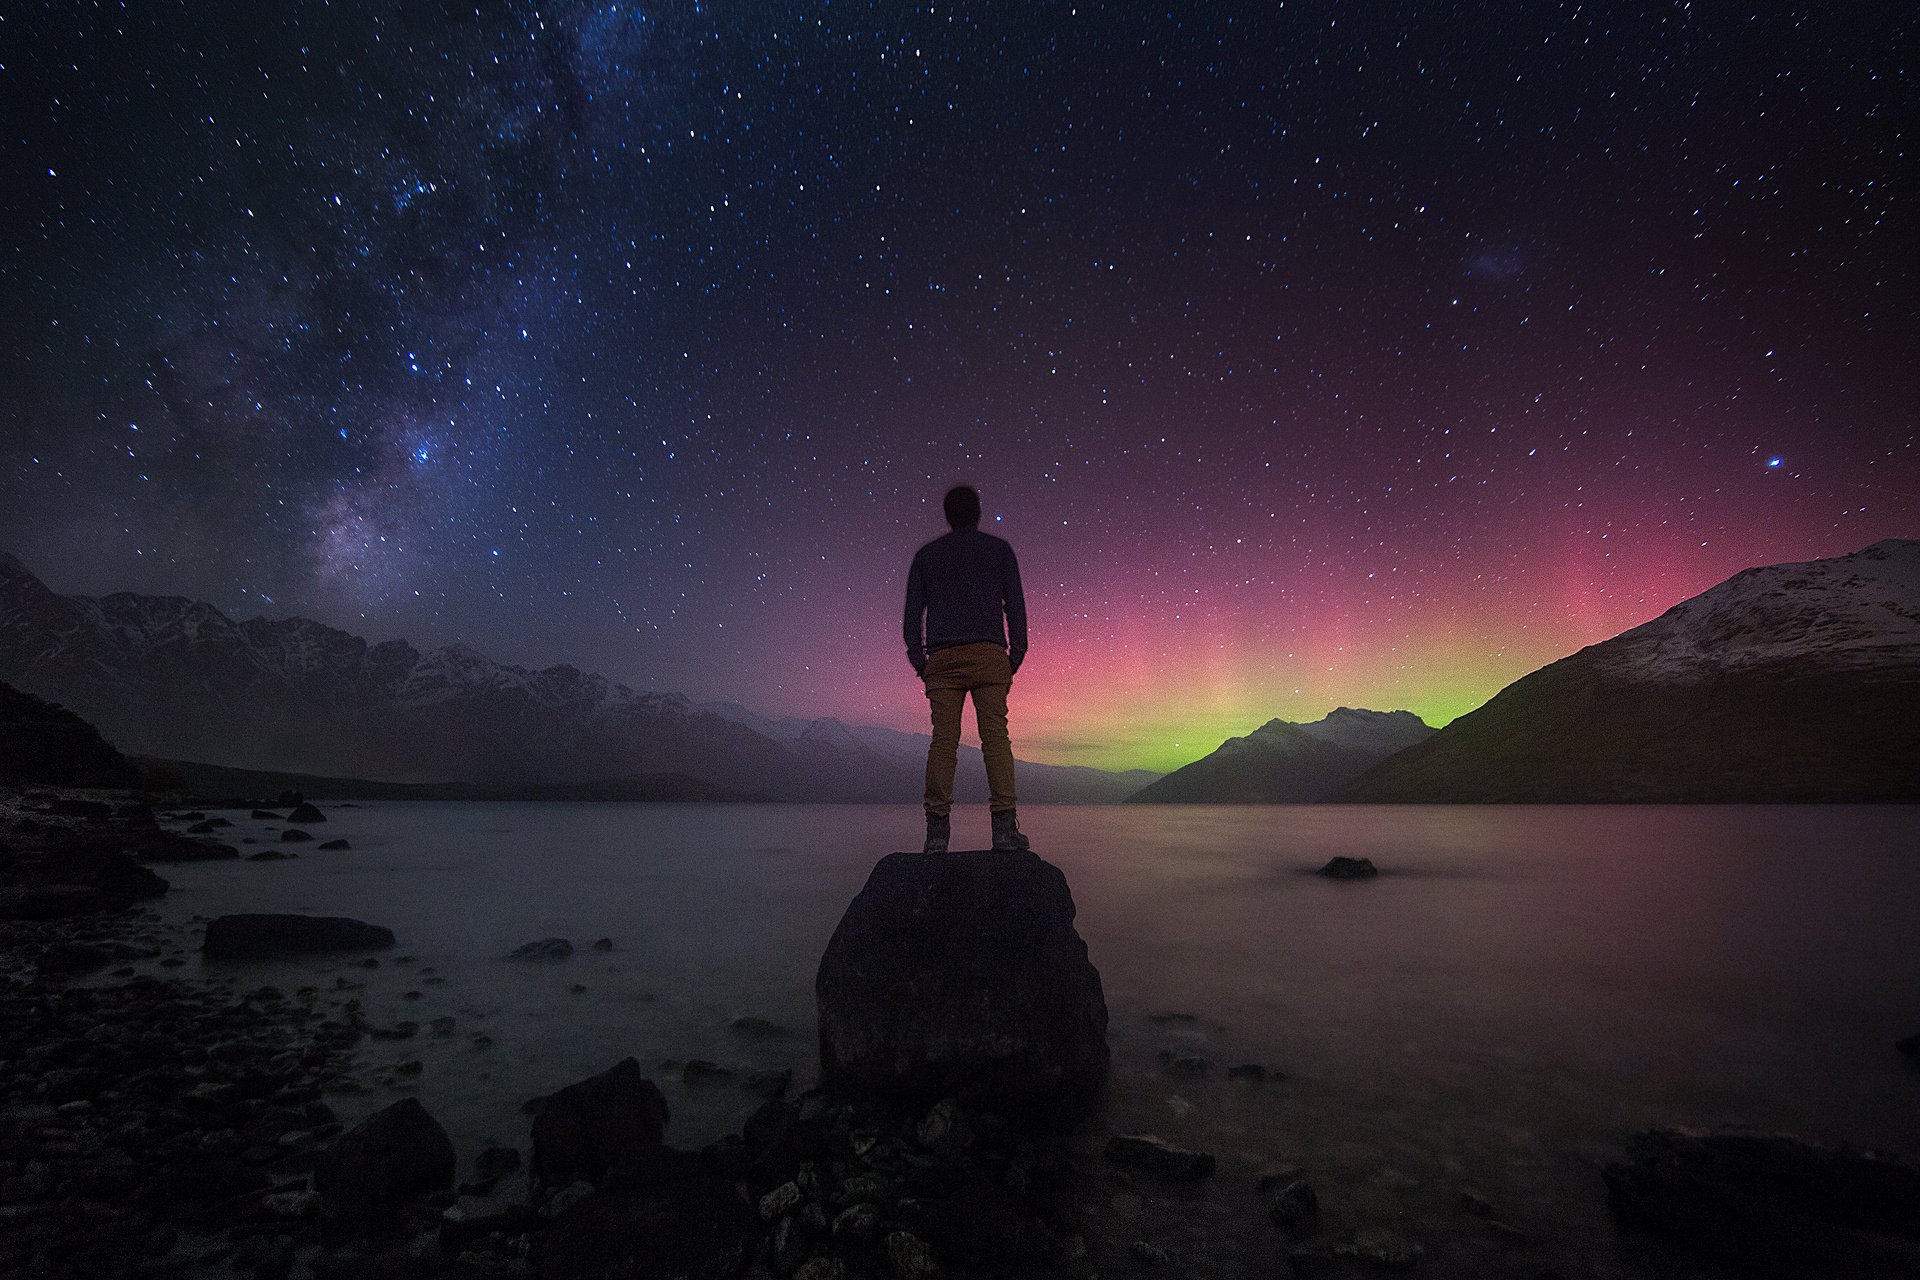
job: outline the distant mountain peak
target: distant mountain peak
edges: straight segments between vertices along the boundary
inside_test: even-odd
[[[1298,723],[1274,718],[1244,736],[1226,739],[1214,752],[1143,788],[1130,799],[1145,803],[1292,803],[1318,800],[1384,758],[1431,735],[1434,731],[1409,710],[1383,712],[1342,706],[1317,721]]]
[[[1339,798],[1356,802],[1483,803],[1920,801],[1920,659],[1920,540],[1886,539],[1847,555],[1745,569],[1647,622],[1523,676],[1425,742],[1393,757],[1350,783]]]

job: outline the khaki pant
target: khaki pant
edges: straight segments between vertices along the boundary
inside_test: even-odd
[[[991,641],[938,650],[928,656],[924,679],[931,710],[932,734],[925,774],[925,811],[932,817],[950,814],[964,700],[969,692],[972,696],[990,790],[990,810],[998,812],[1016,809],[1013,755],[1008,730],[1007,700],[1013,673],[1007,652]]]

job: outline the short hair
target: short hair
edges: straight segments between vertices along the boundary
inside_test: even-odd
[[[970,485],[959,485],[949,490],[944,497],[944,511],[949,524],[956,529],[969,525],[977,525],[981,517],[981,506],[978,492]]]

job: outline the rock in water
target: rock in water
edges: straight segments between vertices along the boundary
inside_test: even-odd
[[[327,821],[324,813],[315,806],[309,803],[302,803],[292,810],[286,819],[287,823],[306,824],[323,823]]]
[[[1375,878],[1379,874],[1377,868],[1370,859],[1335,856],[1314,874],[1329,878],[1347,880]]]
[[[211,959],[253,959],[275,956],[347,950],[381,949],[396,945],[392,930],[350,918],[265,913],[225,915],[208,922],[202,952]]]
[[[369,1117],[344,1134],[315,1160],[314,1185],[331,1214],[358,1223],[389,1218],[419,1194],[451,1188],[456,1156],[449,1135],[415,1098],[404,1098]]]
[[[1668,1236],[1765,1275],[1802,1277],[1873,1276],[1888,1280],[1920,1278],[1920,1165],[1898,1157],[1841,1146],[1824,1146],[1784,1135],[1738,1131],[1647,1130],[1628,1142],[1628,1160],[1604,1168],[1611,1209],[1621,1224]]]
[[[823,1084],[931,1100],[951,1096],[1001,1109],[1088,1097],[1103,1083],[1110,1057],[1105,1037],[1108,1018],[1100,978],[1074,925],[1075,908],[1063,873],[1031,852],[972,851],[947,854],[895,853],[881,859],[841,920],[822,957],[816,980]]]
[[[643,1075],[635,1058],[627,1057],[606,1071],[568,1086],[543,1099],[532,1125],[530,1174],[534,1182],[547,1186],[562,1186],[577,1180],[599,1183],[619,1160],[659,1144],[670,1112],[663,1094]]]

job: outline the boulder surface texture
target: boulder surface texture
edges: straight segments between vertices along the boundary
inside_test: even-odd
[[[950,1096],[996,1109],[1021,1109],[1092,1096],[1103,1082],[1108,1067],[1107,1012],[1099,976],[1073,923],[1076,909],[1062,871],[1030,852],[971,851],[947,854],[895,853],[881,859],[841,920],[820,963],[816,984],[823,1084],[926,1100]]]

